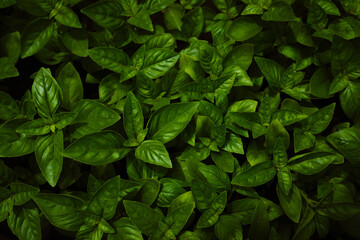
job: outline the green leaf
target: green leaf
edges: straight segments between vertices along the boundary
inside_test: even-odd
[[[172,4],[163,10],[164,14],[164,18],[165,24],[168,30],[177,30],[181,31],[181,29],[183,25],[182,17],[184,16],[184,10],[181,5],[177,4]]]
[[[30,200],[31,200],[32,196],[36,194],[40,191],[38,188],[34,187],[33,186],[18,182],[13,182],[9,184],[10,189],[12,192],[12,197],[13,203],[15,206],[19,206],[24,204]]]
[[[172,168],[172,165],[170,157],[163,143],[157,140],[146,140],[137,147],[135,153],[135,157],[145,162],[156,165],[168,168]]]
[[[288,165],[290,169],[296,172],[307,175],[311,175],[319,172],[326,168],[328,165],[337,159],[337,155],[335,153],[321,152],[310,152],[312,153],[307,153],[299,155],[296,156],[289,159],[289,161]]]
[[[227,32],[227,35],[231,38],[236,41],[245,41],[255,36],[260,33],[263,27],[257,22],[254,20],[250,18],[246,17],[239,17],[234,20],[230,26]]]
[[[272,120],[276,119],[280,121],[280,122],[283,126],[287,126],[300,121],[308,117],[307,116],[307,115],[303,113],[297,111],[291,110],[285,110],[281,109],[272,113]]]
[[[280,136],[276,141],[274,146],[273,155],[273,162],[275,167],[280,168],[284,167],[286,166],[288,161],[287,156],[286,149],[284,145],[283,139]]]
[[[315,145],[316,137],[312,134],[308,132],[302,130],[298,128],[294,128],[294,133],[293,131],[294,139],[294,147],[295,153],[296,153],[303,150],[308,149],[314,146]]]
[[[92,197],[89,202],[88,205],[87,210],[97,215],[102,217],[106,220],[108,220],[112,218],[115,214],[117,208],[119,192],[120,188],[120,176],[117,176],[105,182],[97,191]]]
[[[83,97],[83,87],[81,79],[79,74],[71,62],[70,62],[64,66],[60,72],[58,77],[57,80],[60,87],[62,91],[63,96],[62,107],[68,110],[71,110],[77,102],[81,100]]]
[[[242,225],[237,217],[236,217],[232,215],[221,215],[217,223],[216,223],[214,231],[217,238],[221,240],[242,240],[243,238],[243,232]]]
[[[356,126],[354,126],[350,128],[346,128],[331,134],[327,137],[327,141],[341,153],[343,154],[345,158],[351,162],[356,163],[359,161],[360,147],[359,149],[360,143],[360,129]]]
[[[34,139],[28,138],[16,133],[16,129],[27,121],[23,119],[17,119],[11,120],[6,122],[0,126],[0,157],[16,157],[25,155],[34,152]]]
[[[266,147],[269,153],[273,153],[273,150],[276,142],[279,137],[282,138],[285,148],[286,149],[288,149],[290,144],[290,138],[288,133],[281,123],[277,120],[273,120],[270,125],[267,129],[265,137],[266,143]]]
[[[252,44],[243,44],[238,46],[237,46],[230,51],[226,56],[224,60],[224,67],[230,67],[234,65],[234,64],[238,66],[242,69],[244,70],[248,70],[253,60],[254,50],[254,45]]]
[[[228,191],[231,189],[230,180],[227,174],[216,166],[214,165],[204,165],[206,166],[201,166],[199,169],[200,172],[204,177],[213,189],[215,189],[217,192]]]
[[[97,132],[114,124],[120,119],[120,115],[116,112],[109,108],[105,105],[93,100],[86,99],[81,100],[74,105],[72,112],[77,113],[77,118],[74,120],[72,136],[78,138],[91,133]]]
[[[139,201],[146,204],[146,205],[150,206],[153,204],[157,197],[159,193],[161,187],[161,183],[155,179],[150,178],[151,179],[149,179],[144,178],[137,181],[141,184],[141,188],[137,195],[137,197],[138,201]]]
[[[137,138],[141,132],[142,132],[144,123],[144,119],[141,106],[134,94],[130,91],[125,101],[123,117],[124,128],[127,134],[128,138]]]
[[[0,60],[0,67],[1,71],[0,74],[0,79],[3,79],[15,77],[19,76],[19,73],[14,64],[12,63],[11,62],[10,58],[5,57],[1,57]]]
[[[126,217],[123,217],[112,223],[116,232],[112,234],[108,234],[108,236],[107,240],[115,240],[119,239],[128,240],[143,240],[143,238],[141,232],[133,223],[130,219]]]
[[[273,165],[272,161],[264,161],[266,162],[259,163],[242,172],[238,174],[233,178],[231,183],[238,186],[245,187],[253,187],[262,185],[268,182],[273,179],[273,178],[276,174],[276,170]]]
[[[14,32],[13,32],[6,35],[0,39],[0,55],[9,59],[11,63],[16,64],[20,56],[21,52],[21,39],[20,34],[18,31]]]
[[[17,132],[22,133],[28,135],[42,135],[46,134],[50,132],[50,126],[47,120],[43,118],[40,118],[26,123],[20,126],[20,127],[16,129]]]
[[[360,212],[360,206],[358,202],[354,203],[348,202],[350,203],[336,203],[324,204],[320,206],[320,209],[324,211],[326,215],[330,217],[332,219],[339,221],[343,221],[350,218]]]
[[[2,0],[0,3],[0,8],[6,8],[16,3],[16,0]]]
[[[258,57],[254,58],[262,73],[266,79],[269,84],[269,86],[275,90],[280,89],[281,79],[285,71],[283,67],[281,65],[274,61],[269,59]]]
[[[182,185],[183,183],[175,179],[168,178],[164,178],[160,180],[162,185],[157,200],[157,205],[161,207],[169,207],[177,197],[186,192]]]
[[[300,219],[301,212],[302,206],[302,202],[299,190],[293,183],[291,190],[288,195],[285,194],[279,186],[279,185],[276,186],[276,190],[280,203],[281,206],[285,213],[290,219],[296,223],[298,223]]]
[[[331,121],[334,113],[335,107],[335,103],[333,103],[313,113],[306,118],[303,123],[303,129],[313,134],[318,134],[325,130],[327,128]]]
[[[84,222],[85,213],[83,213],[85,206],[85,202],[82,200],[73,196],[64,194],[45,193],[41,193],[34,196],[33,195],[33,199],[50,223],[55,226],[61,229],[68,231],[78,231],[80,227]]]
[[[54,6],[54,2],[51,0],[38,0],[34,1],[30,0],[17,0],[16,2],[19,7],[27,12],[32,15],[37,16],[45,16],[49,14],[50,13]]]
[[[286,195],[288,195],[292,187],[292,176],[289,167],[281,167],[283,168],[279,168],[277,171],[278,184],[279,186],[285,194]]]
[[[124,140],[122,136],[115,132],[111,131],[103,131],[97,133],[89,134],[78,139],[67,147],[63,152],[63,156],[73,159],[80,162],[92,165],[102,165],[117,161],[125,157],[130,150],[124,147],[123,144]]]
[[[164,222],[164,223],[168,225],[169,229],[171,229],[174,234],[177,235],[184,227],[191,215],[195,206],[194,202],[183,206],[181,206],[172,211],[165,217]]]
[[[40,217],[37,208],[20,208],[9,214],[7,221],[8,225],[12,232],[17,236],[19,240],[41,240],[42,237],[41,232]]]
[[[74,11],[70,8],[63,6],[61,6],[61,8],[55,11],[57,11],[57,12],[54,18],[56,19],[56,21],[63,25],[74,28],[82,28],[82,26],[78,17]]]
[[[217,198],[215,198],[210,207],[210,209],[206,210],[200,217],[198,221],[197,226],[199,228],[206,228],[212,226],[217,223],[218,220],[225,208],[227,200],[227,192],[225,191],[221,192]]]
[[[264,201],[258,201],[258,202],[254,211],[251,224],[249,231],[249,238],[252,239],[267,239],[270,227],[269,224],[269,220],[267,210],[267,206],[262,202]]]
[[[331,79],[332,77],[329,71],[329,69],[325,68],[320,68],[311,76],[310,83],[310,88],[311,94],[317,97],[324,98],[329,98],[331,93],[329,95],[329,92],[331,84]]]
[[[160,48],[169,50],[173,50],[176,46],[176,40],[173,35],[172,35],[168,33],[163,33],[165,34],[157,34],[155,35],[145,42],[145,46],[147,50],[155,48]]]
[[[267,10],[262,16],[261,19],[265,21],[275,21],[282,22],[295,21],[296,17],[294,14],[292,9],[288,4],[283,1],[275,1],[277,2],[273,2],[269,8]]]
[[[203,30],[204,26],[204,18],[203,9],[199,7],[198,7],[186,13],[182,19],[183,21],[182,29],[182,33],[187,39],[193,37],[199,37]]]
[[[17,115],[18,115],[20,111],[18,105],[17,105],[15,100],[7,93],[2,91],[0,91],[0,119],[7,120],[9,120],[13,118]]]
[[[119,49],[111,47],[94,47],[96,48],[89,49],[87,52],[89,56],[94,62],[98,64],[102,67],[108,69],[117,73],[121,73],[129,68],[130,60],[129,56],[126,53]]]
[[[154,79],[162,76],[175,65],[179,57],[179,56],[176,52],[169,50],[167,50],[156,48],[152,49],[150,49],[145,52],[144,63],[142,67],[142,72],[147,76],[152,79]]]
[[[158,140],[165,144],[173,139],[182,132],[190,121],[193,115],[197,109],[199,104],[194,102],[190,103],[177,103],[165,106],[155,112],[151,117],[147,125],[149,130],[148,134],[149,138],[154,140]]]
[[[210,208],[212,203],[217,197],[217,195],[214,189],[207,183],[201,180],[197,179],[193,179],[191,182],[191,188],[192,194],[196,204],[197,209],[202,212]]]
[[[244,154],[243,142],[242,141],[240,137],[235,134],[230,133],[225,141],[225,143],[223,147],[223,151],[224,150],[228,152],[240,154]]]
[[[347,117],[351,119],[354,119],[359,116],[360,104],[360,99],[359,95],[360,91],[360,82],[354,81],[349,81],[348,84],[345,89],[340,95],[340,100],[341,106]]]
[[[32,86],[32,94],[36,108],[37,107],[40,116],[45,118],[50,117],[57,111],[61,104],[63,98],[62,91],[60,87],[54,78],[53,78],[49,69],[41,68],[37,73],[35,77],[34,82]]]
[[[61,40],[65,47],[73,54],[81,57],[85,57],[89,54],[87,53],[89,42],[86,30],[80,29],[69,29],[68,31],[64,32],[61,36]]]
[[[105,28],[116,28],[121,26],[124,22],[124,20],[122,16],[122,12],[123,10],[121,6],[118,2],[119,1],[110,1],[106,0],[108,1],[102,1],[94,3],[82,9],[81,8],[81,12],[87,16],[99,25]]]
[[[63,134],[61,130],[59,130],[54,133],[46,135],[40,136],[37,139],[35,145],[35,154],[37,162],[42,174],[51,186],[54,188],[60,176],[61,170],[62,172],[63,158],[62,154],[63,148]]]
[[[55,114],[53,118],[54,123],[56,128],[58,129],[62,129],[69,125],[72,121],[74,121],[77,116],[77,114],[76,113],[68,112],[63,112],[61,113]]]
[[[222,151],[218,152],[220,153],[212,152],[211,153],[211,157],[214,162],[218,168],[219,168],[225,172],[229,172],[230,173],[234,171],[234,162],[235,158],[233,156],[230,152]]]
[[[54,25],[52,21],[51,20],[39,18],[27,24],[22,34],[21,54],[21,58],[24,58],[29,57],[35,54],[41,50],[49,41],[53,33]]]
[[[135,26],[140,28],[151,32],[154,31],[154,30],[151,18],[150,17],[150,13],[147,9],[143,8],[138,12],[137,12],[135,16],[133,16],[127,20],[128,23]]]
[[[142,203],[137,202],[133,201],[125,200],[124,202],[124,206],[127,214],[135,225],[139,228],[142,233],[148,236],[150,236],[158,227],[158,222],[163,221],[164,217],[162,213],[153,209]]]

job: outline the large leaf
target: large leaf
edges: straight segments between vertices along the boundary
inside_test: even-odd
[[[22,48],[21,58],[25,58],[33,55],[40,51],[47,43],[50,39],[53,32],[53,30],[54,26],[52,21],[51,20],[39,18],[29,23],[24,30],[22,34],[22,43],[21,50]]]
[[[78,114],[76,119],[74,121],[72,136],[76,138],[92,133],[97,132],[116,123],[120,119],[120,115],[116,112],[112,110],[105,105],[93,100],[82,100],[76,103],[72,110],[74,112]]]
[[[152,164],[157,165],[168,168],[172,168],[172,165],[169,154],[166,149],[162,142],[161,142],[157,140],[146,140],[137,147],[135,153],[135,157],[145,162]]]
[[[148,50],[145,52],[144,63],[142,69],[143,73],[147,76],[152,79],[158,78],[158,77],[162,76],[175,65],[179,57],[177,53],[170,50],[167,50],[156,48]]]
[[[266,161],[255,165],[244,171],[239,173],[233,178],[231,183],[242,187],[253,187],[261,185],[266,183],[272,179],[276,174],[276,170],[273,165],[272,161]]]
[[[164,217],[163,214],[158,211],[157,211],[142,203],[137,202],[133,201],[125,200],[124,202],[124,206],[127,214],[136,226],[140,229],[142,233],[148,236],[150,236],[158,227],[158,222],[163,220]]]
[[[148,124],[149,131],[148,134],[149,138],[160,141],[163,143],[167,143],[173,139],[182,132],[190,121],[193,115],[198,107],[198,103],[182,103],[172,104],[164,107],[155,112],[151,117]]]
[[[92,197],[89,202],[87,209],[89,211],[97,215],[102,216],[105,220],[109,220],[113,217],[115,213],[117,208],[119,192],[120,188],[120,177],[118,176],[109,180],[102,185]]]
[[[111,47],[97,47],[90,49],[87,51],[89,55],[89,56],[93,61],[101,66],[101,67],[106,68],[117,73],[121,73],[125,70],[129,68],[128,67],[130,63],[130,59],[128,55],[126,53],[119,49]]]
[[[123,122],[124,124],[124,128],[127,134],[128,138],[137,138],[142,131],[143,130],[144,120],[142,109],[141,105],[140,104],[135,96],[132,92],[130,92],[127,97],[125,102],[124,109],[124,118]]]
[[[54,78],[53,78],[49,69],[41,68],[37,73],[32,86],[32,93],[35,104],[38,110],[39,115],[46,118],[52,116],[57,110],[60,106],[62,102],[63,94],[62,96],[62,91],[60,87]]]
[[[19,240],[41,240],[42,237],[41,232],[40,217],[37,208],[19,208],[10,214],[7,220],[8,225],[12,232],[17,236]]]
[[[102,131],[102,132],[90,134],[82,137],[78,139],[66,148],[63,153],[64,156],[75,160],[84,163],[92,165],[102,165],[106,164],[122,159],[130,150],[123,146],[124,139],[118,133],[111,131]]]
[[[51,186],[54,188],[60,176],[62,170],[63,160],[62,154],[63,148],[63,134],[61,130],[57,130],[55,133],[51,133],[47,135],[41,136],[38,137],[35,144],[35,153],[37,162],[42,174]]]
[[[42,193],[32,197],[33,199],[39,207],[51,224],[61,229],[69,231],[78,231],[80,227],[84,222],[85,213],[83,211],[85,208],[85,202],[82,200],[73,196],[64,194]]]
[[[88,6],[85,8],[81,9],[81,12],[87,16],[99,25],[106,28],[115,28],[120,26],[124,23],[124,19],[122,17],[122,10],[121,5],[117,2],[119,1],[108,1],[110,0],[106,1],[97,2]]]

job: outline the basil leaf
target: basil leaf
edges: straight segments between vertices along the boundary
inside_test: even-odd
[[[135,153],[135,157],[143,161],[148,163],[157,165],[168,168],[172,168],[172,165],[169,154],[166,149],[164,145],[160,141],[156,140],[146,140],[137,147]]]
[[[61,88],[60,87],[54,78],[53,78],[49,69],[41,68],[37,73],[32,86],[32,93],[35,105],[37,107],[39,115],[45,118],[53,115],[61,105],[63,97]]]
[[[38,137],[35,143],[35,153],[37,162],[42,174],[51,186],[54,188],[60,176],[62,170],[63,160],[62,154],[63,148],[63,134],[61,130],[59,130],[54,133],[49,134]]]
[[[261,185],[266,183],[272,179],[276,174],[276,170],[273,165],[274,164],[270,161],[266,161],[255,165],[244,171],[239,173],[233,178],[231,183],[238,186],[245,187],[253,187]]]
[[[184,103],[172,104],[164,107],[156,111],[151,117],[149,121],[147,126],[149,130],[148,133],[149,138],[160,141],[163,143],[167,143],[173,139],[182,132],[187,125],[189,123],[199,104],[194,102],[195,103]]]
[[[124,139],[118,133],[111,131],[102,131],[104,132],[95,133],[84,136],[78,139],[67,147],[63,152],[63,156],[73,159],[80,162],[92,165],[101,165],[106,164],[117,161],[125,157],[130,150],[123,146]]]

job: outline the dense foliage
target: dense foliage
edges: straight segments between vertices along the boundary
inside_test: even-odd
[[[0,209],[0,239],[15,237],[21,240],[59,239],[156,240],[199,240],[332,239],[360,239],[360,79],[360,0],[142,0],[0,0]]]

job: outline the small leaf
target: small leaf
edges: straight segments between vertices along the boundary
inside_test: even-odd
[[[168,168],[172,168],[172,165],[170,157],[164,145],[160,141],[156,140],[146,140],[136,148],[135,155],[135,157],[145,162],[152,164],[157,165]]]

